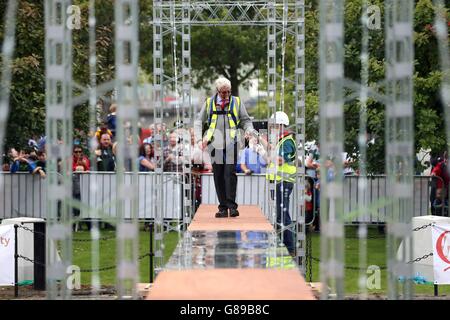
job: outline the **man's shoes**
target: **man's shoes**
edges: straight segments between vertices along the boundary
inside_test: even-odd
[[[235,217],[239,216],[239,211],[236,209],[230,209],[230,217]]]
[[[215,217],[218,218],[226,218],[228,217],[228,213],[227,210],[221,210],[215,214]]]

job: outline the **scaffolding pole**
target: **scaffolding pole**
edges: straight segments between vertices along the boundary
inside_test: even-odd
[[[342,158],[344,133],[343,126],[343,90],[344,70],[343,66],[344,54],[344,0],[320,0],[320,43],[319,47],[320,57],[320,126],[321,170],[321,256],[320,273],[323,286],[321,299],[328,299],[333,298],[342,299],[344,295],[344,227]]]
[[[47,159],[46,163],[47,171],[46,185],[47,189],[47,253],[46,257],[47,283],[47,298],[52,299],[71,299],[71,289],[66,285],[68,267],[72,265],[72,211],[69,203],[72,195],[72,146],[73,142],[72,133],[72,33],[70,28],[66,27],[67,15],[67,8],[71,5],[71,0],[45,0],[45,29],[46,33],[45,44],[46,78],[46,137]]]
[[[295,21],[298,21],[295,25],[295,68],[294,72],[295,82],[294,101],[296,138],[297,152],[296,165],[297,169],[296,184],[294,195],[294,211],[296,231],[296,255],[299,268],[301,272],[305,275],[306,269],[306,259],[305,255],[306,251],[305,220],[305,203],[304,199],[305,187],[305,120],[305,99],[306,95],[305,88],[305,32],[304,15],[305,13],[304,0],[297,0],[295,3]]]
[[[413,245],[412,234],[413,205],[414,201],[413,194],[414,155],[413,130],[414,123],[413,116],[413,67],[414,63],[413,30],[413,21],[414,3],[410,1],[396,0],[389,0],[384,3],[386,16],[385,29],[386,44],[385,48],[386,60],[386,93],[388,97],[388,103],[386,107],[386,151],[385,155],[389,204],[387,208],[388,227],[387,231],[388,267],[388,299],[411,299],[413,292],[413,264],[408,262],[412,260]],[[405,281],[399,282],[402,278]]]

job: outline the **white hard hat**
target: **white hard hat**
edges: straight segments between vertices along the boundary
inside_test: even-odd
[[[275,124],[282,124],[286,126],[289,126],[289,119],[288,115],[284,112],[280,111],[278,111],[269,118],[271,119],[275,119]]]

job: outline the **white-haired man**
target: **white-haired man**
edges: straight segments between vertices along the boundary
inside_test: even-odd
[[[231,96],[231,82],[222,76],[215,81],[216,94],[207,99],[196,119],[195,124],[195,134],[197,142],[202,150],[208,146],[211,155],[216,193],[219,200],[218,211],[214,217],[221,218],[228,217],[228,209],[231,218],[239,216],[238,206],[235,200],[236,196],[237,178],[236,174],[237,152],[238,145],[237,140],[237,130],[240,128],[251,134],[256,134],[251,120],[244,106],[239,97]],[[208,129],[202,135],[202,127],[205,122],[208,124]]]

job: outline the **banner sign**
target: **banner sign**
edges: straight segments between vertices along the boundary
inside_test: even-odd
[[[8,225],[0,225],[0,286],[7,286],[14,285],[15,280],[14,277],[14,252],[15,248],[14,225],[12,224]]]
[[[434,280],[434,284],[450,284],[450,224],[437,224],[432,227],[433,260]]]

